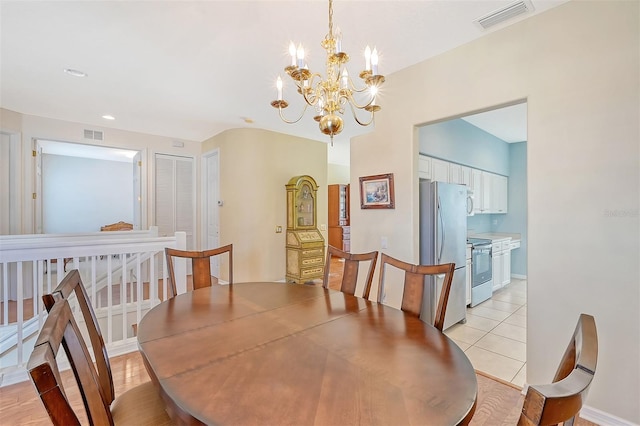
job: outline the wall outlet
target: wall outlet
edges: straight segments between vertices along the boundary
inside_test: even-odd
[[[383,249],[387,249],[388,247],[388,238],[386,236],[382,236],[381,239],[381,248]]]
[[[322,231],[326,231],[327,227],[326,228],[326,224],[320,224],[320,230]]]
[[[275,228],[275,232],[278,233],[282,233],[282,226],[278,225]]]

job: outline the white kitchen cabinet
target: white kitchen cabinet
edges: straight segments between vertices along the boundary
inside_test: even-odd
[[[449,163],[449,178],[448,182],[451,183],[458,184],[462,184],[462,174],[461,170],[462,166],[458,164],[453,163]]]
[[[473,191],[474,197],[474,203],[473,210],[474,214],[478,214],[482,213],[482,171],[475,169],[471,169],[471,187]]]
[[[493,284],[492,288],[493,292],[500,289],[502,286],[503,262],[502,242],[497,242],[492,242],[492,278]]]
[[[488,172],[482,171],[481,174],[481,190],[480,194],[481,202],[481,213],[493,213],[493,198],[492,196],[493,174]]]
[[[431,179],[434,181],[445,182],[449,182],[449,162],[441,160],[435,158],[431,158]]]
[[[418,170],[419,178],[426,179],[431,179],[432,173],[431,174],[432,161],[431,157],[426,156],[422,155],[419,155]]]
[[[471,303],[472,276],[472,249],[470,245],[467,245],[466,250],[466,305],[470,305]]]
[[[502,286],[508,285],[511,281],[510,277],[511,275],[511,248],[509,242],[503,244],[502,272]]]
[[[464,166],[460,166],[461,170],[460,169],[461,177],[461,181],[460,183],[469,187],[471,187],[471,173],[472,169],[469,167]]]
[[[491,209],[493,213],[508,213],[508,178],[504,176],[498,175],[492,175],[492,200],[493,204]]]
[[[471,187],[471,168],[469,167],[454,163],[449,163],[449,183],[452,183],[464,185]]]
[[[508,239],[492,240],[492,267],[493,291],[495,291],[510,283],[511,267],[511,249],[510,244],[511,240],[509,237]]]
[[[473,191],[473,214],[507,213],[508,209],[508,178],[503,176],[424,155],[419,155],[418,168],[419,178],[435,181],[459,184],[469,186]]]

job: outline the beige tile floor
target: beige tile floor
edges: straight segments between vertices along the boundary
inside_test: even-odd
[[[511,283],[493,294],[492,298],[472,308],[467,308],[467,320],[465,324],[457,324],[444,331],[465,351],[475,369],[519,386],[524,386],[526,375],[526,280],[512,278]]]

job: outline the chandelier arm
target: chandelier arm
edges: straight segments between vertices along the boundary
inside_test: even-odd
[[[354,120],[360,125],[363,126],[369,126],[374,120],[374,113],[370,113],[370,118],[368,122],[361,121],[358,117],[354,108],[353,104],[349,103]]]
[[[314,106],[318,100],[317,89],[314,85],[314,80],[317,76],[321,81],[321,75],[318,73],[313,73],[309,79],[305,80],[309,83],[307,87],[305,87],[302,81],[294,80],[299,92],[303,97],[305,101],[308,105]],[[309,94],[314,95],[309,97]]]
[[[304,115],[308,106],[308,105],[309,104],[305,105],[300,115],[297,119],[293,120],[289,120],[284,117],[282,111],[283,108],[278,108],[279,115],[282,121],[283,121],[288,124],[294,124],[301,120],[301,119]]]
[[[360,110],[367,108],[365,107],[371,106],[374,100],[375,100],[375,96],[372,96],[370,100],[366,103],[361,105],[357,103],[355,99],[349,91],[347,94],[343,94],[342,93],[341,98],[345,99],[346,101],[352,109],[352,111],[354,107]]]

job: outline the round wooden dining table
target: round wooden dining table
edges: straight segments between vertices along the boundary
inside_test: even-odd
[[[261,282],[211,286],[179,295],[156,306],[146,314],[139,325],[137,339],[147,369],[165,401],[173,419],[181,424],[258,425],[455,425],[469,418],[475,408],[477,385],[474,369],[462,350],[444,334],[414,316],[384,305],[318,286]]]

